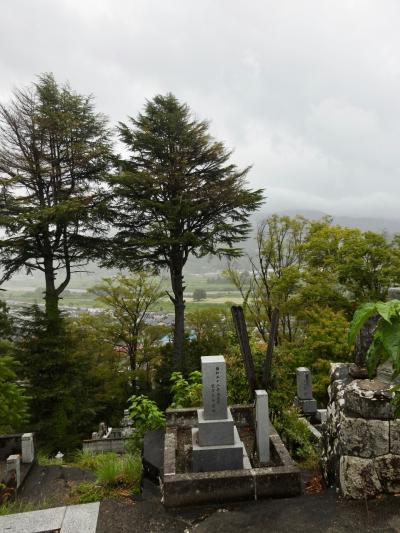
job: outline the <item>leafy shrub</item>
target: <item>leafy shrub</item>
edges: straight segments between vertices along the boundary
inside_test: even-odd
[[[128,440],[125,446],[127,451],[133,453],[139,448],[140,448],[142,440],[146,432],[165,426],[165,415],[158,407],[156,403],[144,395],[134,395],[129,398],[130,405],[128,407],[129,413],[132,419],[134,428],[134,432]]]
[[[130,416],[131,416],[135,430],[142,436],[148,431],[162,427],[165,425],[165,415],[158,407],[156,403],[144,395],[134,395],[129,398],[130,404],[128,408]]]
[[[170,391],[172,395],[172,400],[171,407],[174,408],[196,407],[201,405],[202,400],[201,396],[202,386],[201,378],[202,380],[201,372],[197,371],[194,371],[189,374],[187,381],[181,372],[173,372],[171,375],[170,380],[172,384]]]
[[[354,344],[358,333],[366,321],[371,317],[375,315],[379,315],[379,317],[374,334],[373,340],[366,355],[366,360],[368,371],[371,378],[374,374],[379,364],[389,360],[393,365],[393,378],[400,376],[400,300],[392,300],[387,302],[366,303],[360,306],[355,313],[349,329],[349,343]],[[396,385],[392,387],[393,397],[392,401],[397,415],[400,416],[400,386]]]
[[[312,441],[312,435],[305,421],[299,418],[299,411],[295,408],[291,407],[282,411],[279,417],[275,418],[275,427],[285,444],[293,458],[302,464],[309,466],[319,462],[319,456],[315,447]]]
[[[199,301],[203,300],[207,298],[207,294],[205,289],[198,288],[193,290],[193,301]]]
[[[18,379],[15,370],[17,363],[10,355],[2,355],[0,358],[0,432],[4,433],[12,431],[21,426],[27,420],[28,406],[28,400],[25,395],[23,390],[17,383]]]
[[[377,323],[372,342],[367,353],[366,361],[370,377],[375,372],[378,365],[388,360],[392,361],[394,372],[393,378],[400,375],[400,300],[392,300],[387,302],[366,303],[360,306],[356,311],[350,325],[349,336],[349,340],[350,344],[354,344],[358,333],[366,321],[371,317],[375,315],[379,315],[379,319]]]

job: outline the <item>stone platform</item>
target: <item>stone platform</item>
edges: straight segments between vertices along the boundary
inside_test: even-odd
[[[164,456],[164,474],[161,480],[162,501],[166,507],[173,507],[211,503],[218,503],[242,500],[258,500],[264,498],[282,498],[301,495],[301,476],[299,468],[295,465],[280,438],[271,425],[270,431],[270,439],[271,461],[270,465],[265,467],[255,467],[249,462],[244,469],[207,472],[197,472],[183,473],[179,468],[176,451],[179,446],[178,439],[178,430],[183,429],[191,431],[197,424],[197,409],[168,409],[166,413],[167,417],[167,426],[165,435]],[[254,432],[253,417],[253,405],[230,407],[236,427],[242,432]],[[250,458],[251,450],[247,449]]]

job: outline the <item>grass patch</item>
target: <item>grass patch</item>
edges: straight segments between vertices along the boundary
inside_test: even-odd
[[[126,454],[128,455],[119,456],[115,454],[103,454],[103,458],[98,465],[96,469],[97,481],[100,485],[110,488],[119,486],[128,488],[132,490],[132,492],[139,492],[142,470],[142,464],[139,454],[133,455]]]
[[[72,486],[70,499],[72,504],[87,503],[101,500],[107,497],[128,497],[140,493],[140,489],[142,472],[142,464],[140,454],[126,454],[121,456],[111,452],[101,453],[96,454],[87,450],[83,450],[76,453],[74,463],[77,467],[89,469],[95,472],[96,476],[96,482],[85,482]]]
[[[36,456],[36,459],[39,466],[63,465],[64,463],[64,458],[58,459],[54,457],[50,457],[46,454],[43,452],[39,450]]]
[[[70,499],[71,504],[79,504],[90,503],[100,501],[109,496],[109,492],[102,487],[93,482],[83,482],[75,485],[71,488]]]
[[[79,450],[74,454],[73,463],[74,465],[80,468],[86,469],[95,470],[101,459],[100,457],[106,454],[96,454],[90,450]]]
[[[44,499],[37,502],[29,502],[21,500],[17,500],[4,503],[0,506],[0,516],[1,516],[26,512],[50,508],[56,505],[52,500]]]

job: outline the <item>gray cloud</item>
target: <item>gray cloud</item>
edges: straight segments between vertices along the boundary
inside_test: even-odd
[[[142,107],[145,100],[160,92],[171,91],[190,105],[198,117],[210,119],[213,134],[235,148],[235,162],[254,165],[249,178],[253,185],[267,188],[268,209],[319,209],[334,214],[399,217],[400,183],[399,117],[400,111],[400,35],[398,31],[400,4],[395,0],[349,0],[342,2],[323,0],[256,0],[249,2],[238,0],[36,0],[2,0],[0,23],[0,99],[7,100],[13,87],[28,84],[40,72],[53,71],[59,80],[68,80],[80,92],[95,94],[98,108],[114,122],[136,114]]]

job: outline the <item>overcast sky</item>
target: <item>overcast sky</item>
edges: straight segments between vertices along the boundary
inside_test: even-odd
[[[249,179],[252,185],[266,188],[268,210],[317,209],[335,215],[400,217],[400,2],[396,0],[250,0],[17,0],[0,0],[0,101],[7,101],[13,88],[30,84],[40,72],[52,71],[60,82],[68,80],[75,90],[95,95],[98,109],[107,114],[114,123],[140,111],[146,98],[170,91],[190,105],[197,117],[210,119],[212,134],[235,149],[234,161],[241,165],[254,164]]]

